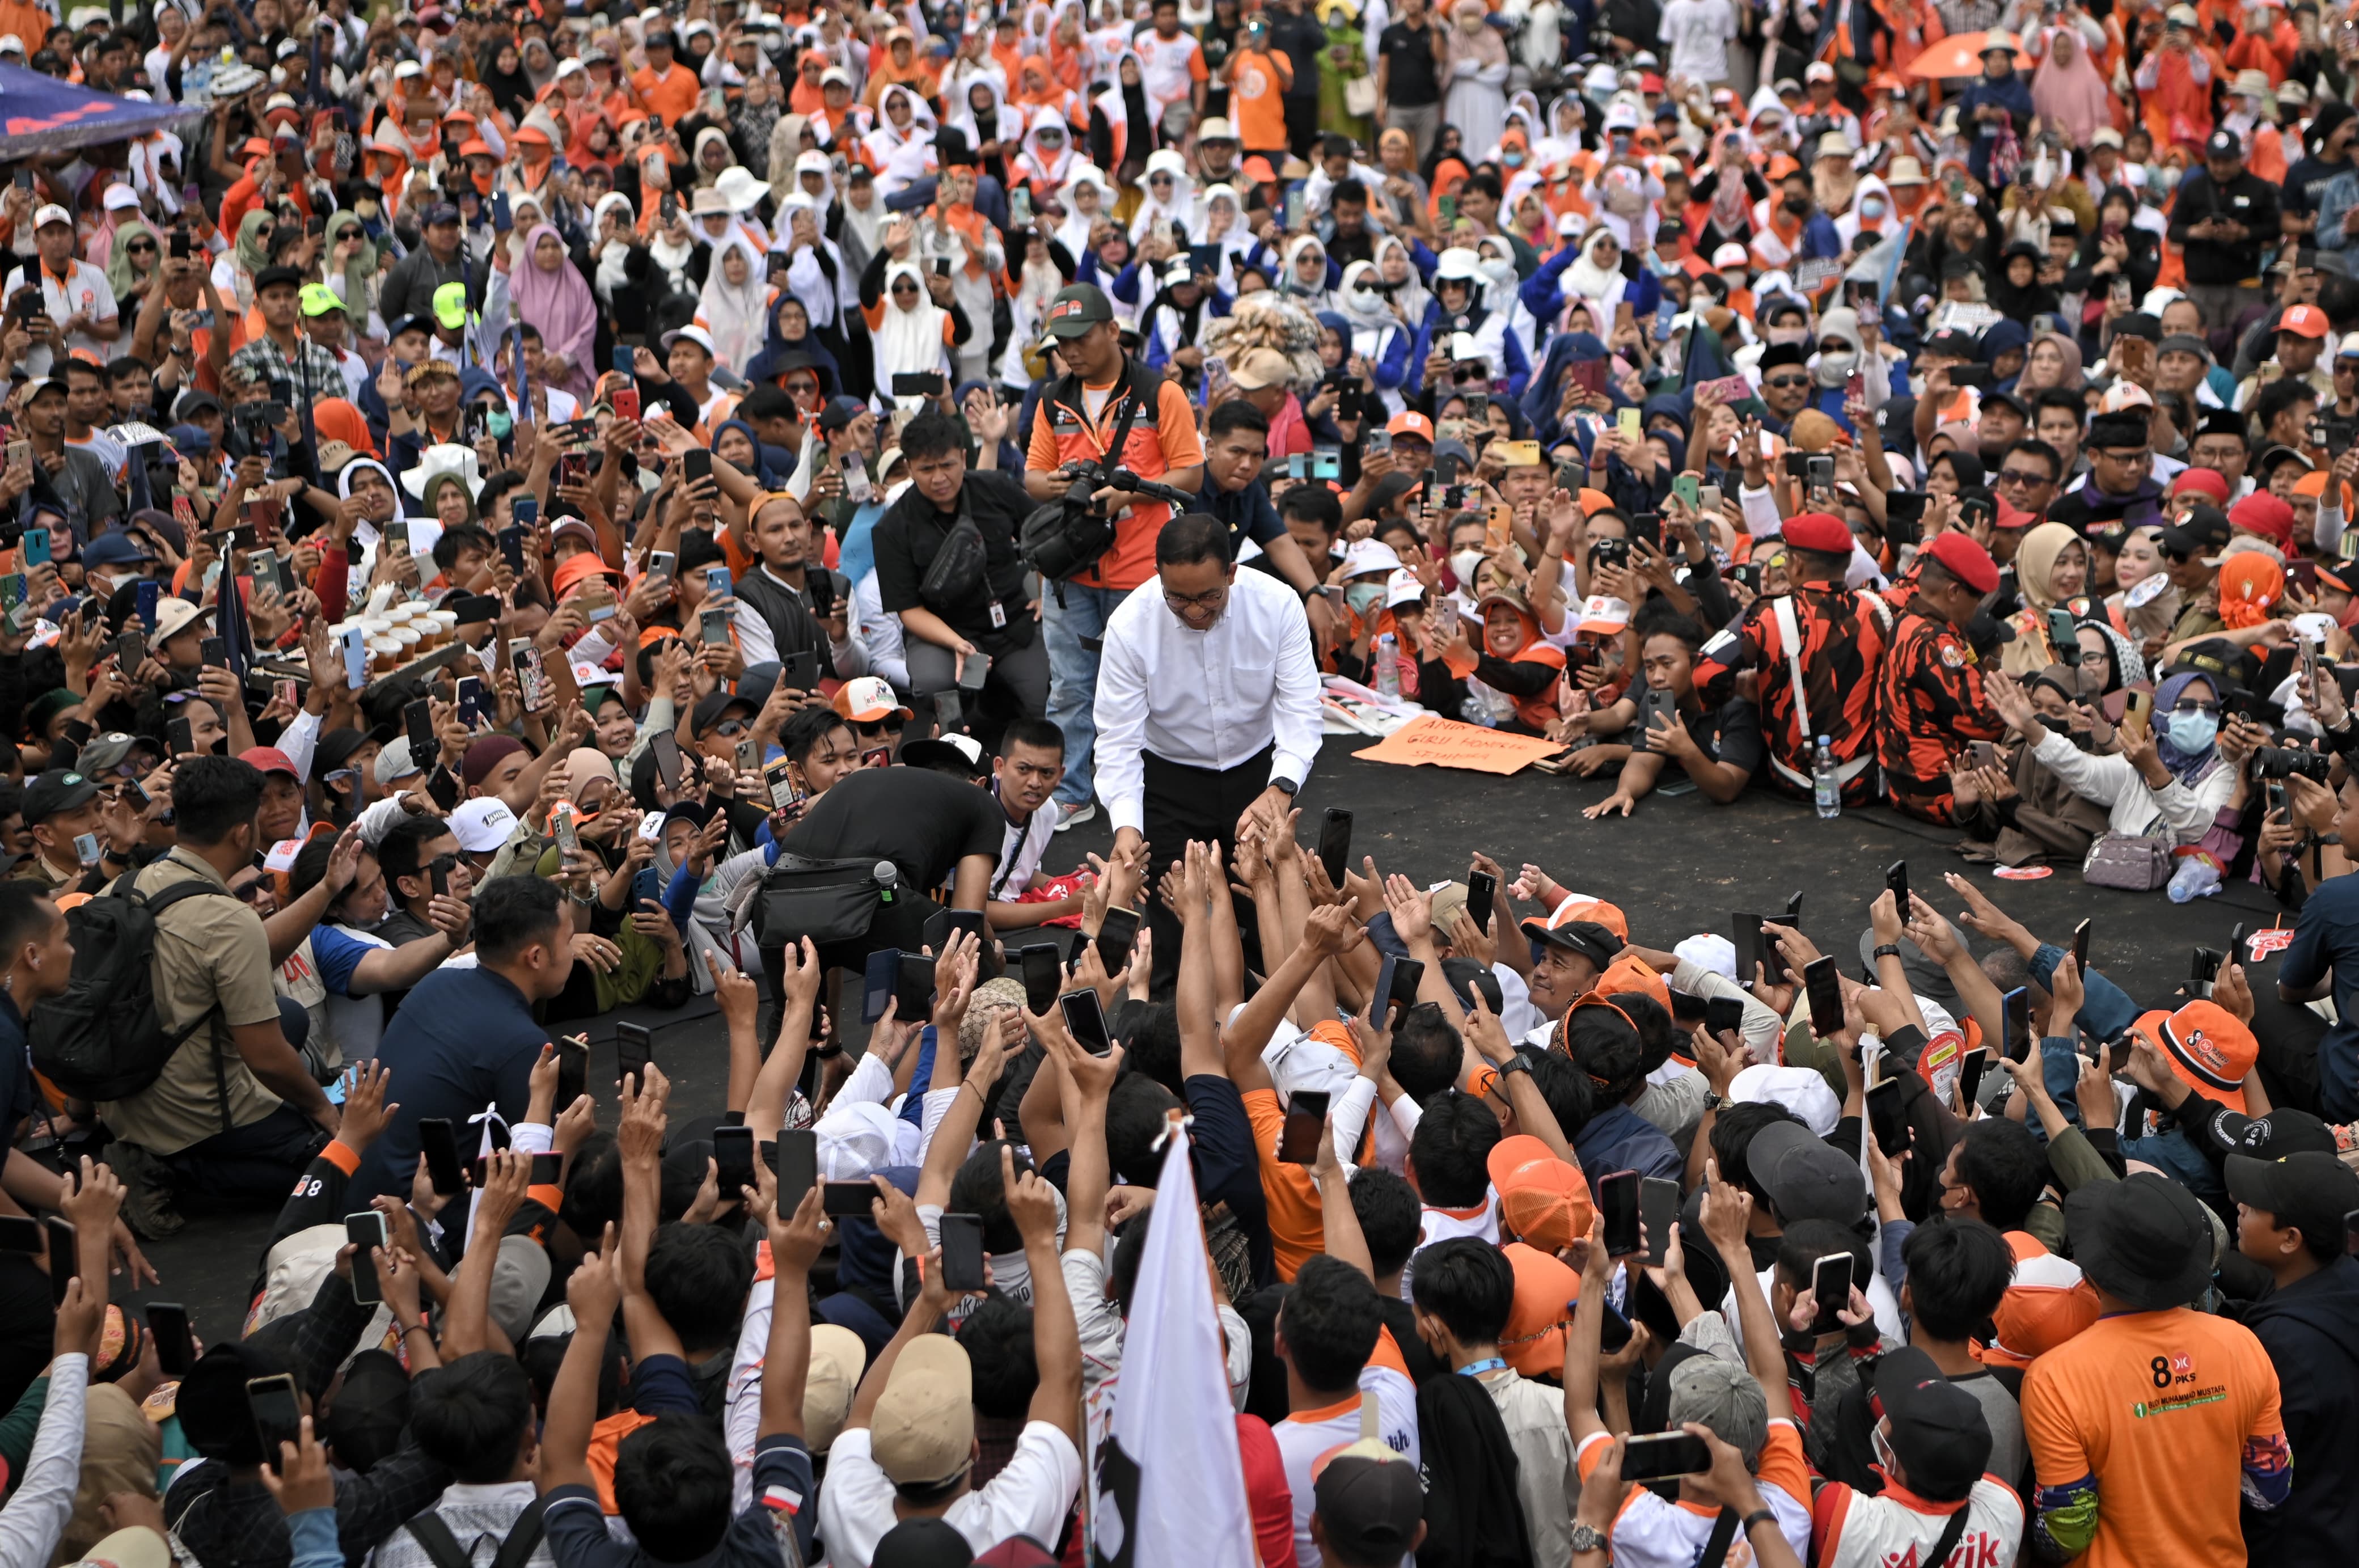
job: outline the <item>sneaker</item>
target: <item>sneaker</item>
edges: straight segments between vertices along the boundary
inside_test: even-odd
[[[173,1206],[172,1194],[167,1173],[159,1160],[139,1146],[116,1140],[108,1148],[108,1163],[125,1190],[121,1216],[141,1240],[153,1241],[167,1238],[183,1227],[185,1222]]]
[[[1097,807],[1093,801],[1085,800],[1078,805],[1060,808],[1060,819],[1054,831],[1060,833],[1071,827],[1093,821],[1097,816]]]

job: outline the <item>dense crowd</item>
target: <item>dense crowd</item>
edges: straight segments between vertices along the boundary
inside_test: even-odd
[[[2336,5],[1948,0],[1288,0],[659,4],[633,15],[539,5],[210,0],[72,9],[0,0],[0,1563],[149,1568],[591,1568],[628,1563],[1338,1568],[2332,1562],[2359,1528],[2359,119],[2349,106],[2359,29]],[[1576,863],[1500,865],[1517,830],[1413,850],[1467,870],[1427,887],[1351,854],[1349,810],[1299,811],[1323,737],[1439,719],[1527,740],[1576,844],[1678,793],[1895,811],[1942,831],[1970,877],[1895,865],[1874,903],[1690,932]],[[2132,996],[2078,930],[2033,931],[1979,868],[2190,901],[2234,885],[2283,917],[2205,951],[2176,995]],[[232,1323],[171,1302],[142,1245],[277,1211]],[[717,1114],[671,1104],[686,1076],[725,1083]]]

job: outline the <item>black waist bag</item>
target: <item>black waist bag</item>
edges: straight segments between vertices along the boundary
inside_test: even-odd
[[[880,904],[881,885],[875,872],[880,862],[874,857],[820,860],[783,853],[765,876],[754,919],[756,939],[764,947],[777,947],[807,937],[819,945],[866,936]]]

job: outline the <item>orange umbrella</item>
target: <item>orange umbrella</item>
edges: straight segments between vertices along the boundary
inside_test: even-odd
[[[1995,35],[1984,32],[1973,32],[1953,36],[1939,40],[1913,58],[1903,69],[1905,74],[1920,79],[1934,80],[1976,77],[1983,73],[1981,52]],[[2018,54],[2017,64],[2023,63]]]

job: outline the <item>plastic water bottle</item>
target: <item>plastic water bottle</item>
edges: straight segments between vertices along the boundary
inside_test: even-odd
[[[2222,887],[2222,867],[2216,859],[2207,853],[2199,852],[2181,857],[2168,885],[2168,896],[2173,903],[2186,903],[2196,898],[2212,896]]]
[[[879,886],[880,904],[889,906],[895,902],[897,887],[897,866],[890,860],[880,860],[874,868],[873,875]]]
[[[1374,688],[1382,697],[1397,700],[1400,693],[1400,683],[1397,655],[1397,640],[1395,634],[1387,633],[1378,636],[1374,644]]]
[[[1816,755],[1813,768],[1813,782],[1817,814],[1821,820],[1840,817],[1842,807],[1841,797],[1842,780],[1834,759],[1829,736],[1822,735],[1817,737]]]

